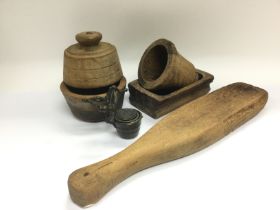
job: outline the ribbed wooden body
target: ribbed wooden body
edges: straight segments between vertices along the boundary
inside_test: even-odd
[[[85,102],[89,99],[93,99],[98,97],[105,98],[109,87],[112,85],[116,85],[118,89],[122,92],[119,102],[117,105],[118,109],[122,107],[124,92],[126,85],[126,80],[123,75],[116,47],[109,43],[99,41],[102,39],[102,34],[98,32],[89,31],[87,32],[82,32],[76,35],[76,39],[78,43],[70,46],[64,52],[63,81],[61,84],[60,88],[73,114],[78,118],[85,121],[95,122],[104,121],[105,117],[105,114],[101,112],[96,105]]]
[[[66,49],[64,53],[64,61],[63,78],[65,83],[70,86],[78,88],[82,88],[86,89],[103,87],[111,85],[119,81],[123,75],[119,59],[117,53],[116,49],[112,44],[102,42],[98,48],[94,47],[87,47],[81,50],[79,44],[73,45]],[[85,52],[88,50],[90,52]]]

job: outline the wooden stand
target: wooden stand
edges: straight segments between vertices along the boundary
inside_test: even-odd
[[[130,95],[129,99],[131,104],[150,116],[154,118],[158,118],[170,112],[184,104],[185,104],[201,96],[207,94],[210,90],[210,84],[213,80],[214,76],[206,72],[197,69],[198,80],[189,85],[176,90],[163,90],[155,92],[155,91],[152,92],[143,88],[136,79],[128,84]]]

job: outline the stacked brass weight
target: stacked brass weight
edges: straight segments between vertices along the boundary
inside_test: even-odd
[[[117,104],[118,108],[122,107],[124,92],[126,85],[126,80],[123,75],[116,48],[111,43],[101,42],[102,34],[98,32],[89,31],[77,34],[76,37],[77,43],[67,48],[64,53],[64,58],[63,81],[60,86],[62,92],[73,114],[78,118],[85,121],[96,122],[105,120],[105,113],[100,112],[98,107],[96,105],[88,103],[89,100],[104,98],[110,86],[115,85],[122,94],[120,102]]]

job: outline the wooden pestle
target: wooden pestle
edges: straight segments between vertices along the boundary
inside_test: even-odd
[[[137,172],[150,167],[186,156],[194,153],[214,143],[256,115],[265,105],[269,94],[265,90],[243,83],[235,83],[224,87],[183,106],[174,111],[154,126],[134,143],[119,153],[109,158],[99,162],[74,171],[69,177],[68,183],[70,195],[73,201],[80,206],[85,206],[95,203],[100,199],[111,189],[116,185]]]

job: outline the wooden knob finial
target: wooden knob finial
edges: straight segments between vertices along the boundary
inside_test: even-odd
[[[91,46],[98,45],[100,41],[102,38],[102,34],[98,32],[92,31],[86,31],[88,32],[83,32],[79,33],[76,35],[76,39],[80,45],[85,46]]]

